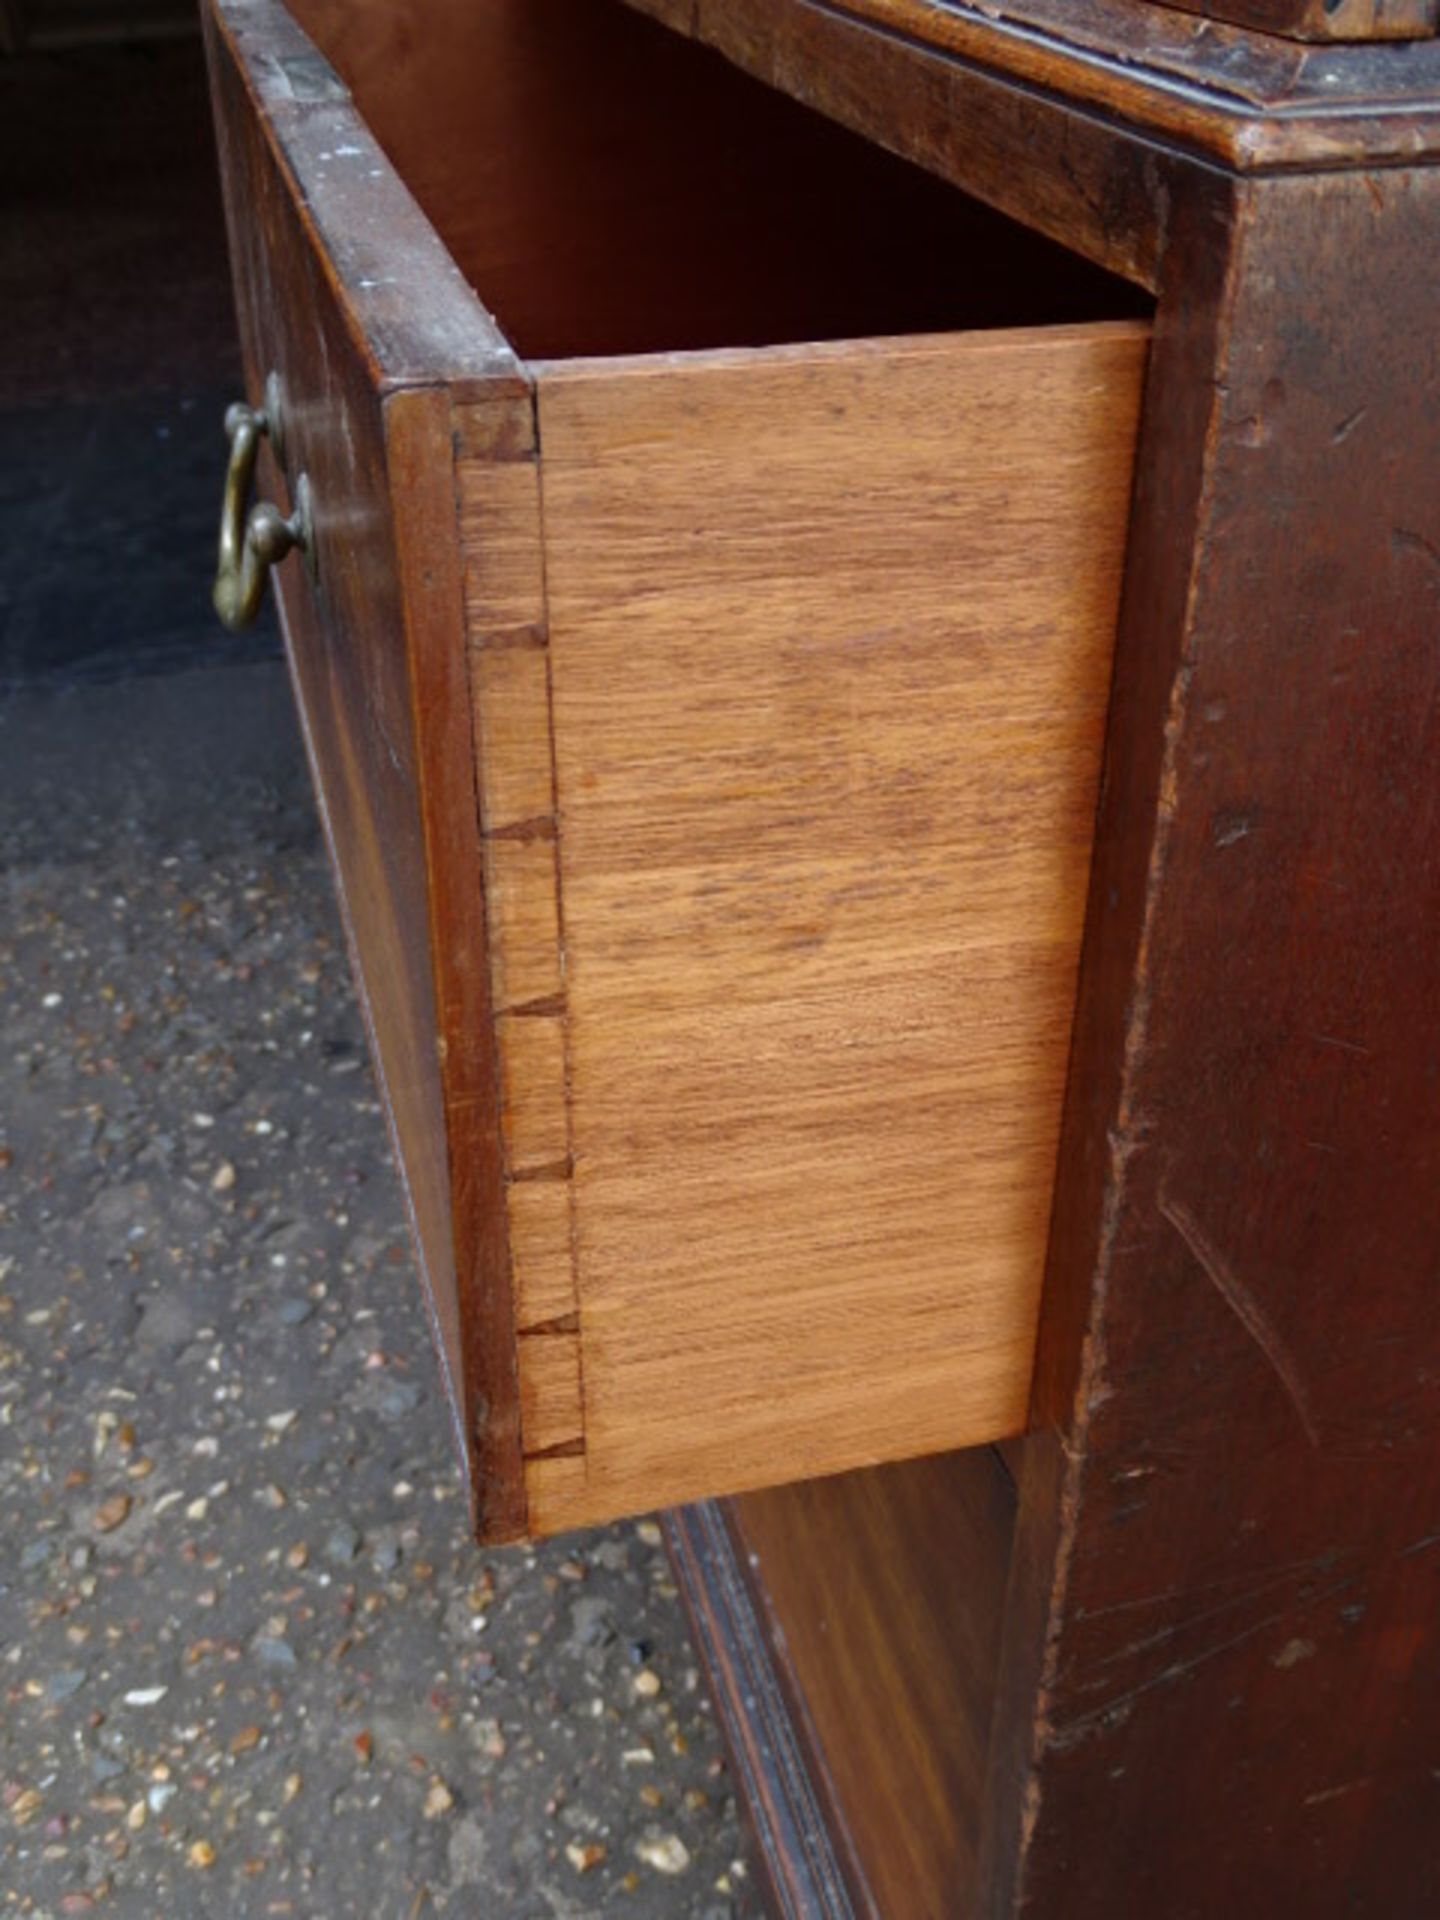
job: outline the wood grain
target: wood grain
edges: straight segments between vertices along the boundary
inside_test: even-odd
[[[1304,40],[1331,41],[1422,38],[1434,34],[1440,14],[1435,0],[1168,0],[1182,10]]]
[[[522,1334],[518,1348],[523,1431],[528,1452],[545,1453],[561,1448],[578,1447],[584,1438],[579,1340],[572,1331]]]
[[[697,0],[688,14],[670,13],[669,25],[723,51],[737,65],[898,152],[935,155],[944,177],[1027,220],[1063,206],[1065,227],[1039,216],[1035,222],[1123,272],[1129,257],[1147,283],[1161,253],[1176,174],[1193,175],[1196,156],[1253,174],[1311,166],[1349,170],[1440,155],[1440,40],[1309,43],[1222,24],[1153,0],[752,0]],[[1077,147],[1082,167],[1066,179]]]
[[[518,1330],[524,1332],[572,1318],[578,1309],[571,1245],[571,1200],[568,1180],[515,1181],[509,1189],[508,1200]]]
[[[247,381],[255,402],[272,367],[283,375],[288,475],[308,474],[315,498],[315,578],[297,556],[279,570],[278,587],[295,690],[378,1075],[391,1127],[463,1464],[484,1525],[498,1539],[523,1529],[518,1398],[500,1181],[498,1114],[488,1006],[457,517],[450,471],[450,388],[508,396],[520,385],[517,366],[334,81],[282,8],[265,0],[230,0],[205,18]],[[365,270],[378,219],[398,267],[412,269],[429,291],[403,305]],[[337,142],[367,170],[333,164]],[[266,480],[284,500],[286,480],[272,469]]]
[[[454,489],[460,529],[467,553],[465,600],[477,796],[490,938],[487,958],[498,1069],[505,1188],[504,1215],[517,1352],[525,1489],[573,1486],[585,1440],[583,1369],[578,1332],[568,1100],[569,1065],[563,930],[560,907],[539,458],[533,406],[458,408]]]
[[[1440,1681],[1440,1324],[1433,1308],[1440,1227],[1440,994],[1435,502],[1424,490],[1439,426],[1432,322],[1440,258],[1440,175],[1418,171],[1225,184],[1177,214],[1174,301],[1161,306],[1147,419],[1077,1027],[996,1726],[991,1863],[980,1911],[1098,1920],[1126,1910],[1185,1919],[1427,1914],[1440,1904],[1432,1794]]]
[[[538,366],[568,1014],[579,1302],[585,1363],[587,1478],[583,1507],[533,1513],[539,1527],[996,1437],[1019,1429],[1027,1385],[1082,912],[1145,333],[1124,325],[649,361]]]
[[[666,1512],[663,1521],[669,1555],[725,1741],[731,1768],[756,1841],[755,1861],[766,1912],[795,1920],[879,1920],[850,1855],[843,1826],[830,1817],[825,1778],[809,1739],[805,1705],[781,1679],[781,1649],[742,1567],[741,1550],[718,1502],[704,1502]]]
[[[1065,247],[1050,243],[659,26],[602,0],[300,0],[296,9],[344,76],[379,141],[394,159],[455,260],[527,356],[663,351],[1124,316],[1140,307]],[[1127,176],[1101,156],[1115,151],[1109,132],[1074,118],[1065,143],[1075,185],[1056,187],[1077,210],[1094,201],[1096,229],[1127,224],[1113,197]],[[961,77],[928,60],[911,134],[950,145],[949,90]],[[994,163],[1027,178],[1027,148],[1015,130]],[[850,75],[856,94],[871,82],[868,70]],[[994,142],[976,131],[974,152]]]
[[[991,1450],[977,1449],[743,1496],[726,1504],[779,1667],[809,1735],[811,1775],[827,1802],[828,1826],[844,1837],[873,1912],[887,1920],[944,1920],[971,1911],[978,1857],[984,1781],[1015,1512],[1015,1487]]]

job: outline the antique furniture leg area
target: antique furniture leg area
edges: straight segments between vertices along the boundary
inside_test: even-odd
[[[272,574],[475,1512],[492,1544],[662,1508],[776,1914],[1003,1920],[1414,1920],[1440,1910],[1440,52],[1426,0],[291,0],[209,0],[206,21],[250,393],[237,414],[222,604],[238,618]],[[242,518],[253,463],[268,506]]]

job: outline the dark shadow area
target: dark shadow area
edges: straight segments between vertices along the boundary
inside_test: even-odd
[[[141,44],[32,50],[0,64],[0,613],[0,691],[40,681],[116,678],[194,664],[242,663],[279,656],[278,630],[268,612],[250,635],[226,636],[209,610],[209,592],[224,459],[223,411],[241,386],[201,45],[191,36]]]

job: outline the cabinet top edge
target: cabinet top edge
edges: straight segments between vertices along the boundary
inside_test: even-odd
[[[383,391],[426,385],[454,386],[472,398],[524,391],[530,385],[523,363],[460,270],[364,120],[344,82],[279,0],[204,0],[213,39],[236,68],[290,186],[302,219],[376,385]]]
[[[1329,170],[1422,162],[1440,155],[1440,38],[1310,43],[1219,22],[1148,0],[768,0],[764,8],[722,0],[624,0],[676,31],[719,46],[728,57],[804,99],[808,90],[805,21],[827,19],[863,34],[880,32],[941,66],[956,62],[987,70],[1003,81],[1134,128],[1139,137],[1181,146],[1237,172]]]

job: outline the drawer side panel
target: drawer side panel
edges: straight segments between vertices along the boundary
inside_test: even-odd
[[[584,1373],[586,1473],[568,1480],[563,1509],[531,1512],[538,1529],[993,1439],[1020,1430],[1025,1414],[1086,886],[1146,337],[1140,327],[1116,326],[547,367],[537,369],[568,1021],[577,1280]]]

